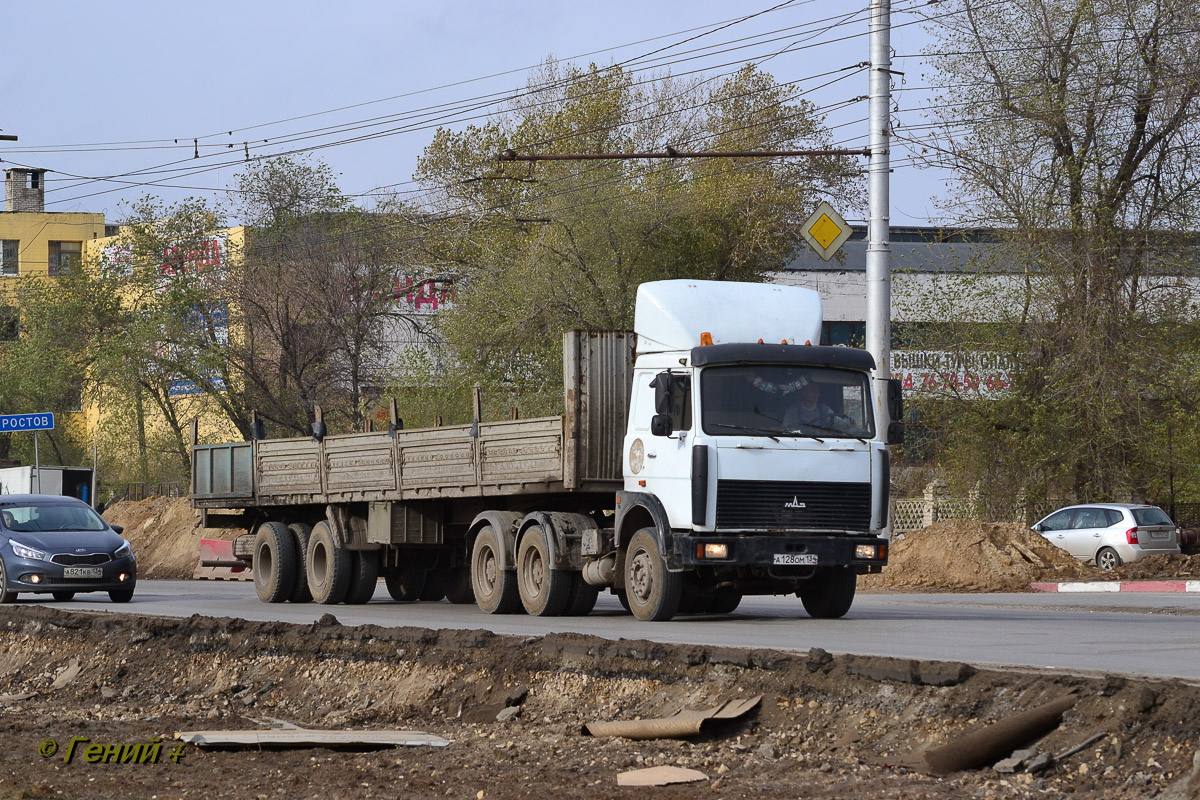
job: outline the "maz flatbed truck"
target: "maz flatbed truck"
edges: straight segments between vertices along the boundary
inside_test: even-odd
[[[821,300],[813,290],[764,284],[675,280],[643,284],[638,290],[634,332],[571,332],[564,335],[564,407],[562,416],[489,422],[480,419],[478,395],[471,424],[406,430],[395,416],[387,431],[327,435],[319,421],[312,437],[193,446],[192,499],[208,526],[250,530],[235,540],[235,555],[252,563],[258,595],[265,602],[366,603],[382,574],[393,599],[474,602],[487,613],[588,614],[606,587],[640,620],[666,620],[681,612],[732,612],[745,595],[796,594],[812,617],[841,617],[852,605],[858,573],[877,572],[887,563],[888,446],[903,434],[897,422],[880,437],[874,424],[871,355],[855,348],[811,346],[821,331]],[[891,416],[900,419],[899,385],[888,383]]]

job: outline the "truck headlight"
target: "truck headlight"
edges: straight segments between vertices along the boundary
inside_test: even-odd
[[[15,555],[20,558],[34,560],[45,560],[46,554],[42,551],[37,550],[14,541],[10,540],[10,545]]]
[[[729,545],[725,543],[705,543],[696,545],[696,555],[698,559],[727,559],[729,556]]]
[[[862,544],[856,545],[855,556],[858,559],[880,559],[886,557],[886,545]]]

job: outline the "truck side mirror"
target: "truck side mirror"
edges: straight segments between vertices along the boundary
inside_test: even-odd
[[[887,406],[890,419],[898,421],[902,420],[904,416],[902,386],[900,379],[889,379],[887,382]]]
[[[902,445],[904,441],[905,425],[903,422],[892,422],[888,424],[886,443],[890,445]]]
[[[651,419],[651,423],[650,428],[652,435],[662,437],[668,436],[673,432],[672,419],[670,414],[655,414]]]

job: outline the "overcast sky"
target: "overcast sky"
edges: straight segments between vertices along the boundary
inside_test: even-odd
[[[112,223],[122,217],[121,203],[151,192],[170,202],[191,195],[211,197],[237,173],[248,149],[252,157],[308,146],[339,174],[338,183],[347,194],[365,194],[380,186],[404,190],[438,120],[430,118],[429,108],[517,90],[524,85],[528,68],[550,56],[605,64],[637,58],[661,49],[648,62],[681,73],[702,69],[707,76],[727,72],[754,60],[782,82],[798,81],[868,60],[866,0],[860,8],[835,0],[798,0],[744,21],[729,24],[783,1],[609,0],[603,3],[457,0],[385,2],[376,0],[181,3],[116,0],[105,2],[8,2],[0,24],[7,54],[0,72],[0,128],[20,141],[0,143],[3,164],[47,168],[47,210],[105,212]],[[866,70],[851,70],[798,84],[816,105],[843,104],[829,119],[839,144],[865,147],[867,103],[845,103],[869,90]],[[893,225],[925,224],[940,215],[929,198],[943,190],[941,176],[908,167],[898,146],[892,183]],[[892,43],[897,55],[917,54],[926,40],[913,15],[894,9]],[[919,123],[920,92],[897,92],[901,121]],[[923,82],[917,59],[897,59],[906,88]]]

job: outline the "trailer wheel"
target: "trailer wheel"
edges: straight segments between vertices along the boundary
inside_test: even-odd
[[[446,578],[444,570],[439,569],[427,571],[424,588],[420,593],[419,598],[422,601],[433,602],[438,602],[446,597]]]
[[[306,558],[306,570],[308,578],[308,585],[314,601],[327,605],[339,603],[344,599],[350,587],[350,577],[351,565],[350,552],[335,545],[334,538],[328,522],[322,521],[312,528]]]
[[[573,573],[572,577],[570,594],[564,614],[570,616],[586,616],[594,609],[599,593],[599,587],[588,584],[583,578],[581,574]]]
[[[679,608],[683,580],[681,574],[669,572],[659,550],[655,528],[643,528],[634,535],[629,544],[626,559],[625,589],[631,612],[637,619],[645,621],[666,621],[671,619]]]
[[[368,604],[376,591],[379,577],[379,553],[374,550],[360,550],[351,552],[351,565],[349,587],[344,603],[354,605]]]
[[[553,569],[549,556],[549,546],[544,528],[539,525],[532,525],[525,533],[518,548],[517,571],[517,582],[521,601],[528,614],[539,616],[556,616],[562,614],[570,600],[572,585],[572,575],[569,571]]]
[[[855,596],[857,576],[853,570],[839,567],[820,570],[797,592],[806,611],[814,618],[839,618],[845,615],[851,607]]]
[[[421,599],[421,595],[428,581],[428,574],[424,568],[410,564],[405,564],[385,571],[384,578],[388,593],[394,600],[402,602],[409,602]]]
[[[471,574],[469,566],[464,564],[445,570],[445,595],[452,604],[470,604],[476,602],[472,583]]]
[[[296,522],[288,526],[294,538],[298,554],[295,583],[289,601],[295,603],[307,603],[312,601],[312,595],[308,586],[306,563],[306,557],[312,526],[306,523]]]
[[[282,603],[292,595],[297,571],[297,554],[292,532],[281,522],[269,521],[260,525],[255,537],[254,548],[253,574],[256,591],[261,601],[268,603]]]
[[[521,600],[517,585],[516,571],[506,571],[501,560],[498,535],[490,525],[480,530],[472,550],[470,570],[471,584],[477,605],[486,613],[497,614],[513,614],[521,608]]]

